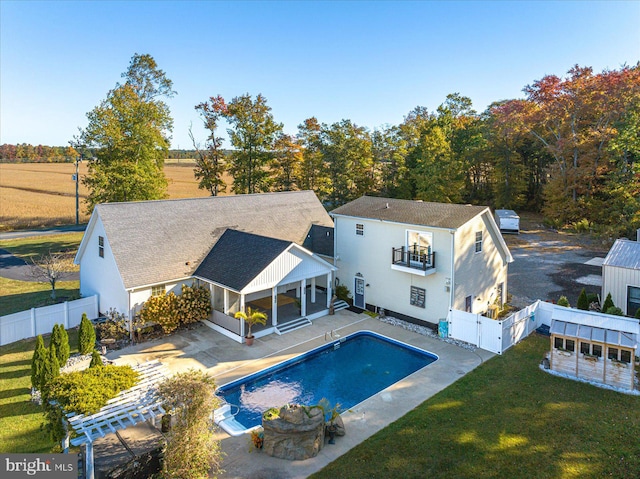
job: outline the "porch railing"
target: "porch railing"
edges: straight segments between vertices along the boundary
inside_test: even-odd
[[[412,246],[408,248],[403,246],[399,248],[392,248],[392,264],[399,265],[411,268],[425,270],[435,268],[435,252],[429,253],[427,248],[423,247]]]

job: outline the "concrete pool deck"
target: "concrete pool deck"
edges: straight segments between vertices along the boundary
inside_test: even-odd
[[[171,373],[186,371],[190,368],[201,369],[214,376],[219,386],[302,353],[326,343],[331,330],[343,337],[356,331],[369,330],[426,350],[439,356],[438,360],[368,399],[342,414],[347,436],[336,438],[336,445],[326,444],[315,458],[302,461],[288,461],[268,456],[252,448],[248,435],[232,437],[221,431],[218,435],[224,454],[222,468],[226,471],[217,477],[231,479],[289,479],[304,478],[319,470],[355,446],[396,420],[494,355],[483,350],[472,351],[374,319],[365,314],[358,314],[346,310],[313,321],[312,325],[281,336],[273,335],[257,339],[251,347],[236,342],[203,325],[157,340],[108,353],[107,357],[119,364],[135,364],[157,359],[165,363]]]

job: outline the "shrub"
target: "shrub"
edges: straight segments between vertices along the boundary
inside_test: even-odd
[[[80,325],[78,332],[78,338],[79,350],[80,354],[84,355],[88,354],[95,348],[96,338],[96,333],[93,325],[91,321],[87,317],[86,313],[83,313]]]
[[[50,385],[54,379],[60,376],[60,368],[57,356],[55,345],[51,344],[48,350],[46,361],[44,362],[40,385],[39,389],[42,393],[43,397],[43,402],[46,402],[49,396],[48,392],[50,389]]]
[[[580,233],[584,232],[588,232],[590,231],[592,226],[590,222],[586,219],[581,219],[581,220],[574,222],[571,224],[571,228],[576,232]]]
[[[126,327],[126,316],[113,308],[110,308],[106,315],[106,321],[98,324],[95,329],[100,339],[104,339],[109,338],[117,340],[126,339],[129,333]],[[94,344],[91,349],[95,348]]]
[[[38,335],[34,352],[31,364],[31,383],[33,388],[40,389],[44,367],[47,357],[48,352],[44,345],[43,339],[41,335]]]
[[[69,358],[70,354],[69,338],[63,324],[55,324],[52,331],[51,337],[50,344],[55,346],[57,358],[59,363],[60,367],[64,366]]]
[[[114,398],[118,393],[131,387],[137,383],[139,374],[129,366],[122,366],[108,365],[103,367],[95,367],[62,375],[51,381],[48,387],[48,399],[55,401],[55,404],[45,403],[45,413],[48,421],[47,428],[51,432],[53,440],[58,441],[64,438],[65,433],[61,420],[64,412],[71,412],[88,415],[96,413],[106,404],[108,400]]]
[[[605,314],[620,316],[623,316],[624,314],[622,310],[618,307],[612,306],[605,310]]]
[[[604,312],[606,312],[609,308],[614,307],[614,303],[611,296],[611,292],[610,294],[609,292],[602,306],[601,310]]]
[[[191,370],[185,373],[179,373],[160,384],[159,389],[166,410],[171,412],[176,420],[169,433],[164,455],[164,477],[185,479],[208,478],[210,473],[214,475],[220,471],[221,454],[219,441],[215,439],[210,412],[218,407],[219,401],[215,393],[215,383],[213,377],[201,371]]]
[[[570,307],[570,304],[566,296],[562,296],[558,299],[557,304],[557,305],[566,307]]]
[[[640,319],[640,309],[639,307],[634,316],[635,319]]]
[[[585,311],[589,309],[589,302],[585,289],[583,288],[578,298],[577,303],[577,309],[584,310],[586,310]]]
[[[89,367],[89,368],[102,367],[104,366],[102,359],[100,355],[97,350],[94,349],[92,353],[91,361]]]
[[[169,333],[175,330],[179,324],[178,310],[177,305],[178,301],[177,297],[172,291],[167,294],[157,296],[153,296],[146,301],[140,313],[140,317],[144,323],[154,322],[160,325],[164,333]]]
[[[187,324],[196,322],[207,318],[211,312],[211,298],[210,291],[203,287],[191,287],[183,284],[181,294],[177,300],[177,312],[180,322]]]
[[[335,287],[335,294],[338,299],[347,302],[349,302],[351,298],[351,294],[349,290],[346,285],[341,284]]]

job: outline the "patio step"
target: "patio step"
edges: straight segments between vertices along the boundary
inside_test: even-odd
[[[338,300],[334,302],[334,311],[338,311],[349,308],[349,304],[346,302],[342,300]]]
[[[293,331],[312,324],[310,320],[305,317],[304,318],[300,318],[281,324],[277,325],[275,329],[276,333],[280,335]]]

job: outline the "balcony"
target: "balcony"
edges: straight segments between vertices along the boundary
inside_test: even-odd
[[[392,269],[422,276],[426,276],[435,273],[435,252],[431,252],[425,247],[412,246],[408,248],[404,247],[392,248]]]

